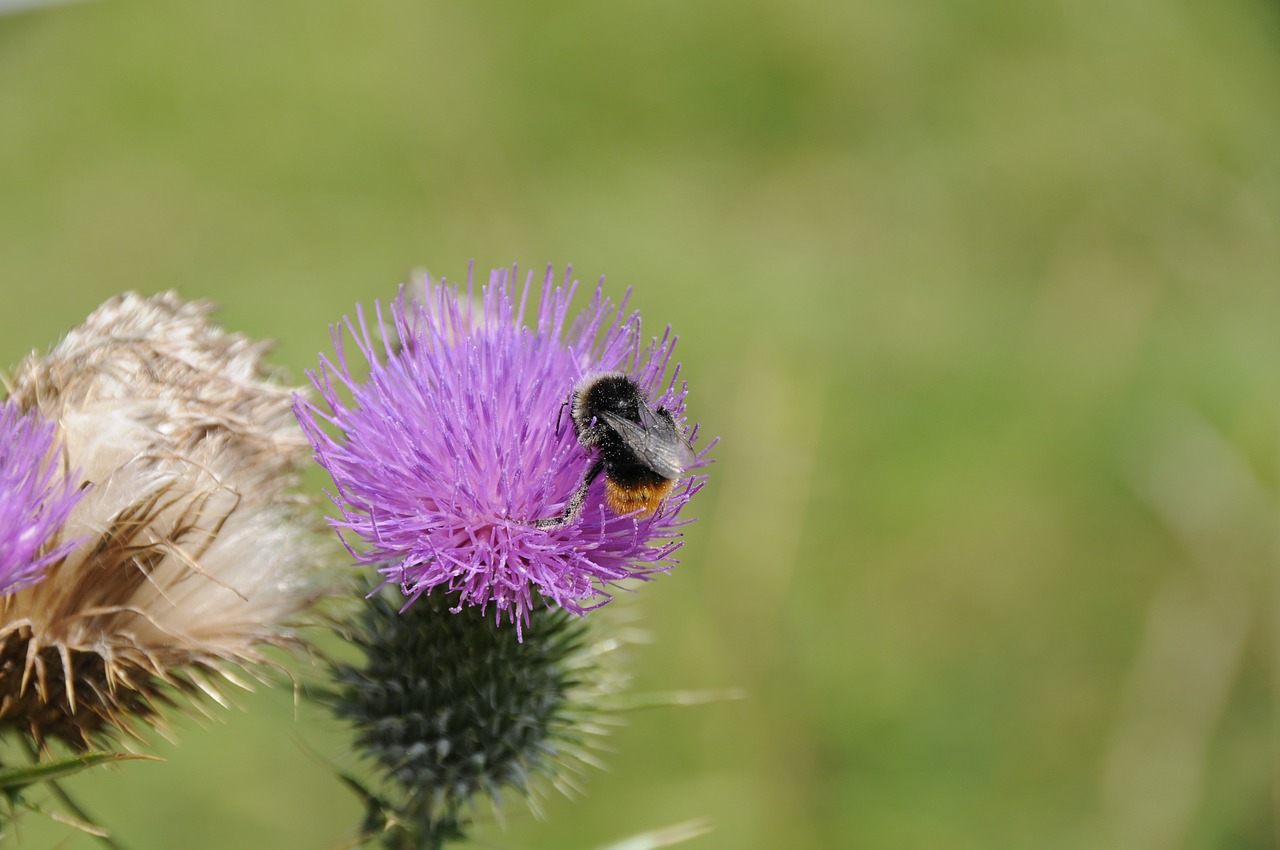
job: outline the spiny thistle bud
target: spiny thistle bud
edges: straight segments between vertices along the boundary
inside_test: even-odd
[[[262,647],[294,641],[290,624],[314,597],[314,534],[301,501],[291,493],[307,446],[290,413],[293,388],[279,385],[261,360],[266,346],[208,323],[209,304],[185,302],[172,293],[149,298],[128,294],[109,300],[45,356],[32,355],[16,369],[9,404],[55,421],[63,440],[61,464],[84,495],[68,514],[43,580],[0,600],[0,729],[17,729],[41,744],[52,737],[85,748],[96,738],[138,733],[139,722],[152,724],[177,694],[202,692],[223,703],[219,680],[238,683],[237,670],[263,662]]]
[[[592,762],[587,739],[604,732],[608,698],[619,690],[624,679],[607,662],[618,641],[592,638],[587,621],[562,609],[541,607],[532,612],[521,641],[512,630],[498,629],[475,606],[452,610],[444,594],[427,595],[401,613],[383,594],[369,599],[353,641],[365,652],[364,664],[336,666],[335,713],[355,726],[360,753],[379,767],[381,793],[367,792],[370,809],[365,831],[380,834],[387,848],[436,848],[463,835],[477,803],[488,798],[498,809],[504,791],[523,796],[536,811],[540,785],[548,782],[568,793],[576,788],[574,776]]]

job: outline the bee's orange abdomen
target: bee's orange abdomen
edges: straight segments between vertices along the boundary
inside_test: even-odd
[[[662,501],[672,489],[674,482],[667,480],[656,483],[648,483],[624,487],[611,480],[607,480],[605,496],[607,507],[616,514],[625,515],[640,510],[639,517],[647,517],[656,512]]]

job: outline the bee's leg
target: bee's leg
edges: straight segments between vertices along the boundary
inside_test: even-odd
[[[556,435],[559,436],[561,431],[561,422],[563,413],[566,407],[570,407],[573,400],[573,394],[571,393],[569,398],[564,401],[560,407],[557,417]],[[575,434],[576,436],[578,430],[576,422],[574,424]]]
[[[562,527],[573,523],[581,512],[586,497],[591,484],[604,468],[604,462],[598,459],[589,470],[582,483],[569,500],[563,512],[558,516],[546,519],[534,520],[531,524],[535,527],[545,529]]]

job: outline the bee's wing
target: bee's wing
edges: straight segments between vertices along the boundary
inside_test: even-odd
[[[640,407],[640,414],[643,424],[638,424],[609,411],[601,411],[600,416],[619,436],[625,445],[645,462],[656,473],[670,480],[678,479],[695,460],[695,454],[686,440],[681,436],[669,415],[665,417],[655,412],[643,403]]]

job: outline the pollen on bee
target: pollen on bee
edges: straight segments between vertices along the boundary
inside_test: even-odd
[[[657,511],[662,501],[672,491],[675,481],[666,480],[656,483],[647,483],[628,486],[622,486],[612,480],[606,480],[605,501],[610,510],[619,515],[627,515],[639,510],[638,516],[642,518],[650,516]]]

